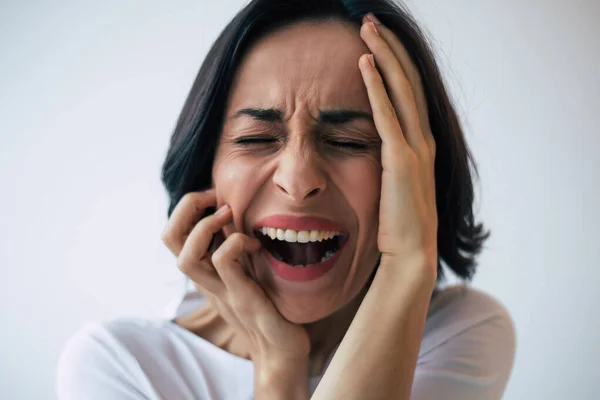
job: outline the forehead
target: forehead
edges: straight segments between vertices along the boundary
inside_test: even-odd
[[[339,20],[319,22],[302,22],[284,27],[267,35],[251,47],[237,70],[229,100],[229,109],[245,106],[249,103],[280,107],[289,110],[295,102],[303,102],[310,108],[336,107],[345,105],[369,109],[368,95],[358,65],[360,55],[371,52],[359,36],[359,27]]]

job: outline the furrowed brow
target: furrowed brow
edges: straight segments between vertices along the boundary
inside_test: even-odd
[[[363,119],[369,122],[374,123],[373,117],[370,113],[358,110],[346,109],[340,109],[336,110],[320,111],[319,121],[323,123],[330,124],[343,124],[351,122],[355,120]]]
[[[269,122],[278,122],[282,121],[283,117],[282,111],[275,109],[271,109],[245,108],[237,111],[230,119],[235,119],[243,115],[247,115],[257,120]]]
[[[346,109],[337,109],[335,110],[320,111],[319,118],[319,122],[325,124],[343,124],[351,122],[355,120],[363,119],[368,121],[374,123],[373,117],[370,113],[358,110]],[[267,122],[281,122],[283,119],[283,113],[281,110],[270,108],[271,109],[255,108],[245,108],[237,111],[231,118],[234,119],[244,115],[249,116],[257,120]]]

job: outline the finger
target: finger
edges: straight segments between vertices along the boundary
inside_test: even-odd
[[[232,221],[232,213],[230,208],[226,205],[224,205],[214,214],[204,218],[197,222],[186,240],[181,252],[191,257],[198,259],[204,258],[210,250],[210,246],[216,234],[223,229],[223,227]]]
[[[432,199],[432,203],[435,207],[436,196],[435,189],[435,178],[433,168],[436,155],[436,145],[429,122],[428,109],[424,89],[420,75],[414,63],[408,53],[405,47],[394,33],[383,24],[376,22],[377,29],[381,37],[388,45],[398,60],[411,86],[415,99],[419,116],[421,131],[427,144],[428,154],[427,160],[428,167],[424,169],[425,176],[431,178],[425,187],[426,193]]]
[[[190,278],[196,287],[202,289],[199,291],[217,295],[225,291],[225,286],[217,272],[209,257],[199,260],[193,259],[189,259],[186,256],[178,258],[178,264],[179,268],[184,274]]]
[[[377,31],[373,22],[369,21],[361,26],[360,35],[374,55],[377,67],[381,72],[388,88],[388,94],[394,107],[397,112],[406,141],[415,152],[420,153],[427,149],[427,143],[422,132],[419,113],[417,107],[415,97],[411,85],[406,76],[398,59],[390,47]]]
[[[434,157],[436,148],[434,139],[429,122],[428,110],[424,88],[422,82],[421,77],[412,59],[409,55],[405,47],[397,36],[388,28],[379,22],[374,22],[381,37],[388,45],[398,60],[412,88],[418,110],[421,129],[432,154]],[[364,23],[368,18],[366,15],[362,22]]]
[[[385,89],[382,78],[376,68],[372,66],[369,60],[370,55],[366,54],[359,57],[359,66],[367,91],[370,103],[373,113],[373,117],[376,128],[385,146],[382,148],[390,148],[393,153],[406,146],[407,144],[394,108]]]
[[[181,271],[196,283],[203,286],[208,290],[214,293],[223,289],[223,284],[211,261],[212,255],[209,250],[209,246],[214,236],[227,224],[231,221],[232,217],[231,211],[228,206],[223,206],[214,214],[204,218],[195,225],[185,242],[183,247],[178,255],[178,266]]]
[[[184,244],[186,239],[195,225],[201,218],[207,208],[216,205],[216,193],[214,189],[202,192],[192,192],[188,193],[182,197],[174,209],[162,234],[162,241],[176,257],[178,256]]]
[[[251,266],[242,264],[249,259],[244,255],[258,251],[261,247],[260,241],[239,232],[235,232],[228,237],[225,241],[212,255],[212,261],[215,268],[228,290],[230,292],[243,298],[247,296],[255,296],[257,285],[246,273],[245,269]]]

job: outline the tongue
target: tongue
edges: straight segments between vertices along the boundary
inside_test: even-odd
[[[328,249],[332,248],[332,240],[325,240],[327,241],[319,242],[299,243],[279,242],[277,248],[278,252],[286,263],[292,265],[307,265],[319,263]]]

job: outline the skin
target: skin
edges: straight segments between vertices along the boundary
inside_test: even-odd
[[[283,120],[275,125],[252,122],[237,129],[227,118],[213,171],[215,190],[185,195],[175,209],[162,237],[165,243],[178,258],[178,266],[208,296],[213,307],[255,363],[255,391],[257,398],[307,398],[306,375],[321,367],[317,361],[341,338],[341,344],[314,397],[319,398],[384,398],[394,392],[397,398],[408,398],[429,301],[436,279],[437,251],[437,222],[433,168],[435,145],[428,122],[422,87],[415,68],[398,39],[385,27],[363,24],[359,37],[356,29],[341,23],[329,22],[313,26],[303,23],[284,28],[256,44],[239,70],[228,106],[227,117],[239,107],[258,107],[244,102],[264,102],[257,106],[274,107],[273,101],[283,110]],[[326,216],[342,223],[352,240],[332,272],[316,281],[291,284],[273,277],[258,252],[261,246],[249,228],[258,218],[277,213]],[[369,141],[369,122],[330,129],[315,123],[319,110],[340,104],[345,108],[372,107],[375,131],[383,145],[371,155],[369,145],[358,155],[331,149],[323,138],[338,135]],[[236,148],[235,135],[248,135],[275,135],[278,140],[254,145],[252,151]],[[177,322],[191,330],[204,328],[198,313]],[[365,282],[381,253],[381,263],[372,286],[366,289]],[[207,206],[226,204],[214,215],[200,219]],[[381,72],[370,65],[363,53],[374,52]],[[216,250],[208,248],[214,234],[225,233],[218,241]],[[347,55],[348,70],[336,63]],[[369,373],[376,367],[379,371],[376,377]],[[315,57],[313,48],[323,50]],[[347,168],[355,173],[345,175]]]
[[[283,317],[292,322],[303,324],[309,333],[311,345],[312,373],[318,374],[332,349],[341,339],[364,295],[364,286],[378,260],[377,237],[379,198],[381,186],[380,138],[372,121],[365,119],[355,119],[343,124],[327,124],[319,121],[319,111],[339,109],[357,110],[372,115],[367,92],[357,63],[361,55],[368,51],[355,26],[339,22],[326,24],[302,23],[287,27],[266,37],[255,44],[241,64],[234,80],[226,111],[226,117],[213,169],[213,179],[219,205],[227,204],[232,208],[233,222],[224,228],[225,233],[242,232],[253,238],[252,226],[265,216],[276,214],[310,215],[323,216],[339,223],[349,235],[349,241],[334,270],[321,279],[299,283],[286,281],[275,275],[260,252],[251,255],[250,272]],[[248,115],[236,116],[237,110],[262,107],[282,110],[282,121],[270,122],[258,120]],[[249,137],[277,141],[244,145],[235,142]],[[336,141],[350,141],[362,148],[336,145]],[[223,343],[223,335],[214,335],[214,340]]]
[[[261,252],[252,254],[250,272],[282,315],[291,322],[305,324],[324,319],[345,306],[363,288],[379,257],[377,246],[378,212],[381,181],[380,139],[373,123],[365,119],[358,119],[342,124],[326,124],[319,122],[319,112],[334,109],[350,109],[372,114],[366,89],[357,65],[359,57],[368,51],[356,28],[340,23],[322,24],[299,23],[269,35],[252,48],[238,70],[226,110],[226,118],[213,169],[214,184],[219,204],[229,204],[233,213],[233,223],[224,228],[227,235],[237,230],[253,238],[252,226],[262,218],[275,214],[291,214],[301,216],[323,216],[339,223],[350,236],[347,246],[333,271],[321,279],[300,283],[283,280],[274,274]],[[237,110],[262,107],[282,110],[282,121],[272,122],[261,121],[247,115],[235,116]],[[331,321],[324,321],[310,342],[316,343],[331,326]],[[235,142],[249,137],[275,141],[242,145]],[[341,140],[355,143],[365,147],[360,149],[333,144]]]

